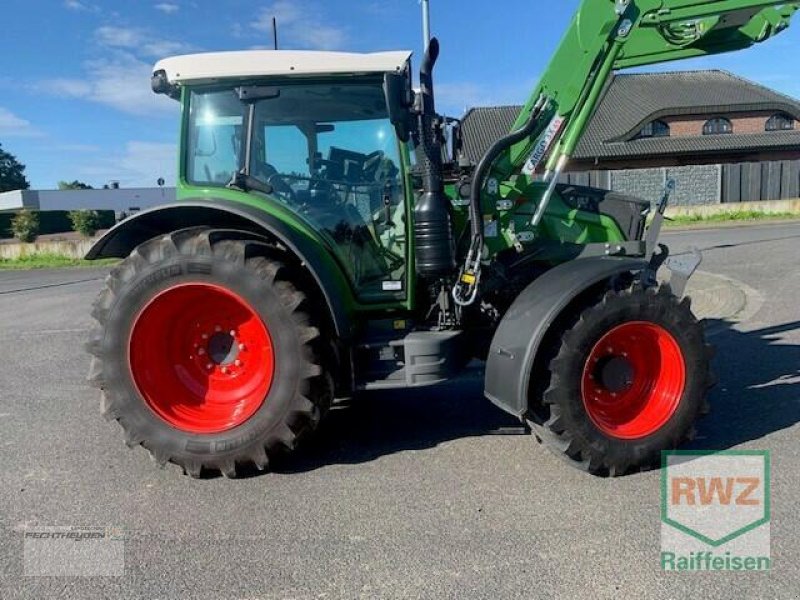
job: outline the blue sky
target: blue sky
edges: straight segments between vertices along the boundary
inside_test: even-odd
[[[282,48],[363,51],[406,49],[416,50],[418,66],[421,38],[418,0],[130,0],[3,0],[3,32],[0,48],[0,143],[27,165],[27,175],[34,188],[53,188],[59,180],[79,179],[96,186],[116,179],[126,186],[152,186],[160,175],[174,183],[178,104],[150,93],[149,80],[152,64],[160,57],[184,52],[246,49],[271,44],[271,16],[278,16]],[[468,105],[522,103],[536,83],[579,1],[516,0],[481,2],[474,0],[431,0],[434,33],[441,39],[443,52],[437,73],[439,109],[459,116]],[[800,22],[776,40],[745,52],[669,65],[671,69],[724,68],[793,96],[800,97]]]

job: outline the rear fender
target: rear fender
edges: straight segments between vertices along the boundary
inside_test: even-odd
[[[501,321],[492,341],[486,366],[485,383],[485,394],[495,405],[523,420],[528,407],[528,391],[530,386],[532,370],[543,339],[560,314],[566,309],[574,299],[591,288],[620,274],[641,271],[648,267],[648,262],[642,259],[618,257],[593,257],[570,261],[553,268],[534,281],[519,295]]]
[[[196,199],[163,206],[141,212],[121,222],[95,243],[86,256],[87,260],[106,258],[124,258],[137,246],[152,238],[177,230],[197,226],[248,231],[277,241],[292,252],[313,277],[326,301],[337,336],[342,340],[348,340],[351,334],[352,320],[348,307],[352,305],[352,296],[343,274],[324,247],[270,214],[244,204],[217,199],[209,200]]]

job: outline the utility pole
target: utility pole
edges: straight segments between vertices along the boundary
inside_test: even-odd
[[[274,50],[278,50],[278,42],[277,25],[277,21],[276,17],[273,17],[272,20],[273,41],[274,43]]]

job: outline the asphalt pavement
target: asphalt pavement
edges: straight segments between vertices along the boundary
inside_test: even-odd
[[[664,238],[676,253],[697,245],[706,255],[693,289],[717,350],[715,368],[721,382],[711,395],[712,414],[701,422],[694,449],[766,449],[772,452],[772,573],[662,573],[660,566],[659,471],[612,479],[594,478],[564,465],[526,435],[493,435],[515,422],[482,398],[480,372],[444,386],[405,393],[377,393],[331,414],[319,436],[273,473],[241,479],[192,480],[172,466],[159,470],[141,448],[127,450],[118,426],[100,418],[97,393],[83,382],[88,361],[82,346],[91,322],[87,311],[106,271],[94,269],[0,273],[0,598],[433,598],[800,598],[800,516],[795,508],[800,490],[798,435],[800,431],[800,272],[797,267],[800,224],[788,224],[669,233]],[[124,536],[124,577],[24,577],[23,531],[33,526],[78,526],[118,527]]]

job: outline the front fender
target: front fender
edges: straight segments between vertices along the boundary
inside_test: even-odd
[[[534,362],[546,333],[557,318],[573,299],[597,284],[622,273],[641,271],[649,265],[644,259],[617,257],[592,257],[566,262],[550,270],[530,284],[517,298],[503,318],[492,340],[486,366],[485,383],[485,394],[489,400],[504,410],[522,419],[528,408],[528,394]]]
[[[241,203],[217,199],[210,200],[194,199],[158,207],[141,212],[121,222],[95,243],[86,256],[87,260],[103,258],[124,258],[137,246],[152,238],[177,230],[197,226],[207,226],[217,229],[238,229],[274,238],[291,251],[310,273],[318,285],[327,303],[337,335],[341,340],[348,340],[351,334],[352,320],[348,307],[353,305],[352,293],[340,268],[326,248],[273,215]]]

